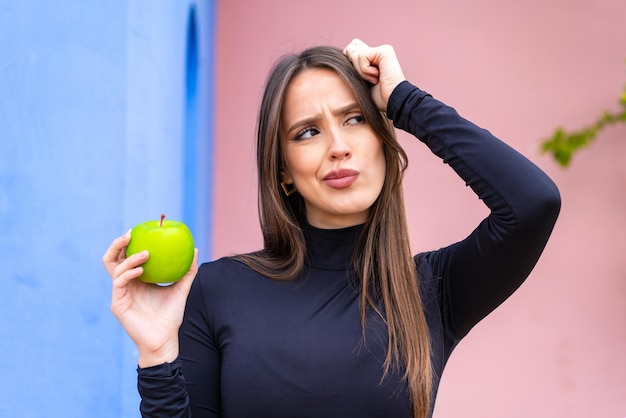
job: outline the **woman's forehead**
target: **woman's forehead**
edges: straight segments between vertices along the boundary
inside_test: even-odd
[[[287,87],[285,93],[283,109],[283,119],[289,119],[297,114],[313,114],[320,111],[322,107],[331,109],[342,108],[349,104],[358,102],[357,101],[353,91],[346,81],[333,70],[322,68],[315,68],[303,71],[293,78]]]

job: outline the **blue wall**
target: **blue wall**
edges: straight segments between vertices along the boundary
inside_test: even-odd
[[[26,0],[0,3],[0,286],[0,417],[138,417],[135,348],[109,310],[111,285],[100,259],[112,239],[140,221],[157,218],[162,212],[191,224],[203,262],[210,258],[211,132],[213,1],[106,1],[59,0],[54,2]],[[194,15],[196,36],[194,47],[189,27]]]

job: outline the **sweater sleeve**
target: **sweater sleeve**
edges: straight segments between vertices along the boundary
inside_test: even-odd
[[[490,213],[467,238],[450,246],[423,255],[423,259],[429,264],[435,277],[440,279],[440,305],[444,323],[452,339],[457,341],[468,333],[470,329],[511,295],[524,281],[536,264],[552,231],[560,210],[560,196],[558,190],[549,177],[530,161],[487,131],[462,118],[457,112],[406,81],[396,87],[389,100],[387,114],[393,121],[395,126],[414,135],[429,147],[432,152],[452,167],[455,171],[489,208]]]
[[[142,417],[168,417],[185,418],[190,416],[189,411],[189,405],[185,383],[181,370],[181,362],[177,360],[172,363],[165,363],[157,366],[145,368],[138,368],[138,390],[141,397],[140,411]]]

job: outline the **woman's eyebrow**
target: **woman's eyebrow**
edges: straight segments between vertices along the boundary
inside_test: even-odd
[[[353,111],[360,111],[361,108],[357,102],[351,102],[347,104],[333,109],[331,113],[335,116],[341,115]],[[308,125],[312,124],[320,119],[320,114],[315,114],[317,115],[307,117],[295,122],[288,128],[286,132],[288,134],[299,127]]]

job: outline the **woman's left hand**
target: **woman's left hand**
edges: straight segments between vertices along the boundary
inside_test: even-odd
[[[367,81],[373,84],[372,91],[372,96],[379,110],[386,112],[388,100],[396,86],[406,79],[404,75],[394,49],[391,45],[383,45],[375,47],[370,47],[359,39],[355,39],[346,46],[343,52],[351,61],[359,74]]]

